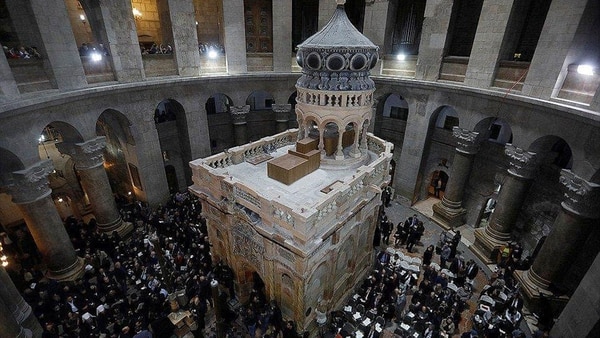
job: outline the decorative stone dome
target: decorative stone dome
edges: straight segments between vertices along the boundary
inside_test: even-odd
[[[331,19],[321,30],[298,45],[297,62],[302,69],[303,75],[297,80],[297,86],[309,89],[336,91],[349,91],[374,89],[374,83],[369,77],[370,71],[376,64],[378,60],[378,47],[356,29],[347,17],[344,7],[345,1],[337,0],[338,5]]]

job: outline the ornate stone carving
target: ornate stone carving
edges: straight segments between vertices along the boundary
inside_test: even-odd
[[[456,149],[457,151],[469,154],[475,154],[479,150],[479,146],[481,141],[480,133],[472,131],[455,126],[453,129],[453,135],[457,140],[457,144]]]
[[[275,113],[275,118],[276,122],[287,122],[289,121],[289,117],[291,110],[291,104],[272,104],[272,109]]]
[[[232,106],[230,109],[230,113],[232,117],[232,121],[234,125],[241,125],[246,124],[246,117],[247,115],[250,111],[250,107],[249,105],[246,105],[242,106]]]
[[[237,255],[243,257],[247,260],[252,263],[259,273],[262,273],[263,269],[263,258],[265,251],[261,236],[248,224],[244,223],[237,223],[234,227],[232,232],[233,236],[233,252]]]
[[[81,143],[70,143],[62,142],[57,144],[57,147],[61,153],[64,153],[72,157],[76,168],[82,170],[93,168],[103,164],[103,150],[106,145],[105,137],[101,136]]]
[[[51,190],[48,184],[48,174],[53,171],[53,166],[51,160],[44,160],[24,170],[16,171],[11,174],[7,185],[2,189],[12,196],[13,203],[29,203],[44,197],[50,194]]]
[[[567,209],[583,217],[594,219],[600,218],[600,185],[588,182],[574,174],[570,170],[562,169],[559,181],[566,187],[566,191],[564,194],[565,199],[562,204]]]
[[[509,173],[518,177],[529,179],[533,177],[538,166],[536,153],[530,152],[518,147],[514,146],[513,144],[507,143],[505,146],[505,153],[509,158],[510,167],[508,170]]]

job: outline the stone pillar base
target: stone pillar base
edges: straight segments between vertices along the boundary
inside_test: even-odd
[[[451,230],[455,228],[463,225],[463,220],[466,213],[466,210],[461,207],[455,208],[450,208],[446,206],[441,202],[435,203],[432,208],[433,210],[433,215],[432,219],[439,225],[446,230]]]
[[[569,297],[564,295],[558,296],[554,295],[551,291],[548,290],[547,283],[545,287],[538,284],[546,282],[543,279],[530,270],[517,270],[512,273],[514,277],[520,286],[520,292],[523,297],[525,303],[529,309],[535,309],[539,299],[543,296],[549,299],[553,308],[562,310],[569,300]]]
[[[120,217],[117,221],[110,224],[97,224],[98,231],[105,233],[109,235],[113,233],[111,232],[117,231],[117,232],[121,238],[125,238],[133,229],[133,224],[129,222],[125,222]]]
[[[53,271],[49,270],[45,273],[47,278],[59,281],[73,281],[81,277],[84,273],[84,268],[85,266],[83,258],[77,256],[77,260],[70,266],[62,270],[58,271]]]
[[[480,260],[486,264],[490,264],[497,263],[497,257],[498,251],[502,246],[506,244],[506,241],[500,241],[493,238],[489,236],[484,228],[477,228],[474,233],[475,235],[475,242],[470,247],[472,251]]]

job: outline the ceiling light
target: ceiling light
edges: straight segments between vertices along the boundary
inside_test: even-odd
[[[577,71],[579,74],[588,75],[594,75],[594,68],[590,65],[578,65],[577,70]]]
[[[406,55],[402,53],[400,53],[396,56],[397,60],[402,61],[404,61],[406,59]]]

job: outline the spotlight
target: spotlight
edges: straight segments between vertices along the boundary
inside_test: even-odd
[[[92,61],[97,62],[101,61],[102,59],[102,55],[99,53],[92,53],[91,56]]]
[[[208,53],[208,57],[211,59],[216,59],[218,56],[218,52],[215,50],[211,48],[212,49],[209,49]]]
[[[590,65],[578,65],[577,70],[577,71],[579,74],[588,75],[594,75],[594,68]]]
[[[406,55],[402,53],[400,53],[396,56],[397,60],[402,61],[404,61],[406,59]]]

